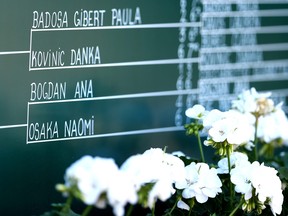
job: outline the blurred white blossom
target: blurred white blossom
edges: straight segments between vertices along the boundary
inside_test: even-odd
[[[66,186],[72,188],[76,186],[80,193],[80,197],[86,205],[94,205],[99,208],[105,208],[108,202],[112,207],[115,215],[120,216],[124,216],[124,208],[127,203],[136,204],[137,202],[137,192],[134,186],[131,182],[130,177],[120,171],[115,163],[113,159],[97,157],[94,158],[90,156],[85,156],[80,159],[71,165],[66,171],[65,178],[66,182]]]
[[[148,205],[151,210],[157,200],[158,199],[164,202],[165,201],[169,199],[176,191],[173,187],[173,184],[170,179],[168,179],[162,178],[155,182],[155,184],[149,193],[148,198]]]
[[[258,139],[259,138],[264,141],[264,142],[269,143],[277,139],[282,139],[280,140],[284,143],[282,144],[288,145],[288,120],[284,112],[280,107],[273,112],[267,115],[259,117],[258,135]]]
[[[82,197],[84,203],[88,205],[95,205],[98,207],[105,207],[100,199],[101,194],[106,192],[109,187],[111,182],[112,182],[115,175],[118,171],[118,168],[113,159],[97,157],[94,158],[90,156],[85,156],[80,159],[72,164],[66,171],[65,178],[67,187],[72,186],[75,184],[81,193]],[[97,204],[99,200],[99,206]]]
[[[255,119],[256,116],[258,119],[257,137],[266,143],[270,143],[274,141],[279,140],[277,141],[280,145],[283,144],[288,145],[288,121],[287,117],[282,109],[282,103],[275,105],[274,104],[273,100],[269,98],[271,96],[271,92],[265,93],[258,93],[254,87],[249,90],[243,91],[238,97],[238,99],[232,101],[232,108],[238,111],[247,115],[253,114]]]
[[[206,114],[205,118],[203,118],[203,123],[204,129],[205,127],[208,131],[212,126],[213,124],[219,120],[221,120],[223,118],[224,114],[224,112],[221,112],[221,111],[217,109],[214,109],[212,110]]]
[[[242,94],[238,94],[238,99],[232,101],[232,108],[237,110],[243,113],[256,113],[259,115],[264,115],[269,113],[273,111],[274,107],[274,103],[269,97],[271,96],[271,92],[263,93],[258,93],[255,88],[251,88],[251,89],[243,91]]]
[[[194,105],[192,108],[188,108],[185,112],[185,115],[190,118],[197,119],[202,119],[207,113],[207,112],[203,106],[199,104]]]
[[[127,203],[134,204],[136,204],[138,200],[137,193],[137,191],[133,184],[131,177],[126,174],[128,173],[122,172],[120,170],[113,175],[113,180],[107,190],[107,198],[109,203],[113,208],[114,215],[119,216],[121,216],[125,214],[125,207]]]
[[[151,209],[158,198],[163,201],[165,201],[169,198],[175,193],[175,189],[173,188],[173,184],[180,179],[183,179],[185,175],[185,167],[183,161],[177,157],[171,154],[166,153],[162,149],[158,148],[152,149],[146,151],[142,154],[132,156],[126,160],[123,164],[120,169],[123,171],[128,173],[134,181],[134,184],[137,189],[139,189],[143,186],[148,183],[155,183],[148,196],[148,205]]]

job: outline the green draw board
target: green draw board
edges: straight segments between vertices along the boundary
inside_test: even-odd
[[[50,208],[50,202],[62,202],[62,196],[55,191],[54,184],[62,182],[65,169],[73,162],[86,154],[105,157],[113,157],[119,165],[130,155],[142,152],[151,147],[167,148],[168,152],[179,150],[195,157],[199,156],[191,138],[186,137],[183,125],[189,121],[184,114],[186,109],[199,102],[208,109],[217,108],[225,111],[230,105],[230,101],[245,88],[256,87],[258,91],[271,91],[276,102],[284,101],[283,107],[287,112],[288,104],[288,2],[284,0],[230,0],[184,0],[174,1],[160,0],[156,1],[148,0],[99,0],[89,1],[63,0],[59,1],[51,0],[0,0],[0,97],[1,101],[0,108],[0,215],[10,216],[19,215],[38,215]]]

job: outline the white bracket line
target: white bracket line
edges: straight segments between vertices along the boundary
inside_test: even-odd
[[[158,29],[165,28],[169,28],[194,27],[201,27],[203,23],[199,22],[187,22],[183,23],[179,22],[180,23],[165,23],[145,24],[136,25],[118,26],[106,26],[86,27],[79,27],[61,28],[57,28],[37,29],[31,29],[32,32],[54,31],[72,31],[99,30],[104,30],[123,29],[147,29],[160,28]]]
[[[10,125],[0,126],[0,129],[5,129],[14,128],[23,127],[27,127],[27,124],[17,124],[15,125]]]
[[[288,4],[288,0],[241,0],[243,1],[235,0],[216,0],[218,1],[212,0],[201,0],[202,4]]]
[[[288,33],[288,26],[286,25],[281,25],[279,26],[268,26],[250,27],[233,28],[215,29],[207,29],[203,28],[201,31],[201,35],[215,35],[234,34],[247,34],[251,33],[256,34],[254,33],[261,34],[269,34],[284,33]]]
[[[200,51],[200,55],[204,53],[209,53],[207,54],[214,53],[218,53],[237,52],[250,52],[254,51],[256,52],[282,51],[288,50],[288,43],[273,43],[269,44],[265,44],[247,45],[232,46],[214,47],[208,47],[200,48],[199,53]]]
[[[169,91],[151,92],[142,93],[128,94],[118,95],[104,96],[88,98],[74,99],[57,100],[43,101],[36,101],[28,102],[28,105],[44,104],[57,103],[62,103],[86,101],[93,101],[106,100],[125,99],[137,98],[152,97],[158,97],[171,96],[184,95],[199,94],[199,89],[187,89],[185,90],[173,90]]]
[[[23,54],[30,54],[30,51],[2,51],[4,52],[0,52],[0,55],[8,55]]]
[[[212,70],[210,71],[217,70],[235,70],[239,69],[258,68],[264,68],[282,67],[286,67],[288,66],[288,62],[287,59],[282,59],[280,60],[261,61],[252,62],[248,62],[232,63],[217,64],[209,65],[200,65],[199,68],[200,72],[203,71]]]
[[[151,129],[135,130],[131,131],[119,132],[110,133],[98,134],[86,136],[73,137],[61,138],[42,140],[28,141],[27,144],[39,143],[48,142],[63,141],[68,140],[72,140],[85,139],[94,138],[109,137],[120,136],[145,134],[152,133],[172,132],[179,131],[183,131],[184,129],[184,127],[175,126],[173,127],[155,128]]]
[[[115,67],[132,66],[136,66],[155,65],[161,65],[166,64],[164,65],[173,64],[180,64],[193,63],[197,63],[199,62],[199,58],[188,58],[184,59],[168,59],[154,60],[140,61],[128,62],[110,63],[96,64],[84,65],[70,66],[66,66],[46,67],[34,67],[30,68],[30,71],[41,70],[46,70],[65,69],[89,68],[108,67]]]
[[[273,9],[269,10],[254,10],[236,11],[224,11],[206,12],[202,12],[202,18],[213,17],[288,17],[288,9]]]

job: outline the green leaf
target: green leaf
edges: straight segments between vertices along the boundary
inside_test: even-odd
[[[54,204],[56,203],[52,204],[51,203],[52,210],[48,212],[46,212],[40,215],[41,216],[79,216],[81,215],[77,214],[70,209],[68,209],[70,210],[66,213],[61,212],[61,211],[65,205],[65,204],[60,203]]]
[[[142,206],[146,208],[148,205],[148,199],[149,193],[155,184],[156,183],[148,183],[144,185],[143,185],[138,192],[138,203],[142,205]]]
[[[288,167],[288,153],[285,153],[283,157],[284,166],[287,167]]]
[[[283,178],[287,180],[288,182],[288,168],[286,167],[283,167],[279,168],[279,170],[280,178],[283,179]]]

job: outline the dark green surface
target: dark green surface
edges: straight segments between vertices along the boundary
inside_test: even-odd
[[[77,159],[86,154],[96,156],[113,157],[119,165],[130,155],[142,152],[151,147],[168,147],[167,151],[181,150],[195,157],[199,156],[197,147],[193,148],[194,139],[185,136],[184,131],[83,139],[27,144],[27,127],[22,125],[27,123],[27,115],[29,110],[28,122],[44,123],[56,120],[59,124],[59,134],[63,134],[63,122],[75,119],[95,117],[95,135],[146,129],[171,127],[175,126],[175,119],[177,95],[156,97],[148,97],[87,101],[67,103],[28,105],[31,98],[30,83],[57,82],[67,84],[66,99],[73,99],[77,81],[92,80],[93,84],[93,97],[97,97],[177,90],[176,83],[179,75],[178,64],[113,67],[105,67],[29,71],[29,53],[22,54],[0,55],[0,126],[17,125],[13,128],[0,128],[0,215],[7,216],[21,216],[36,215],[50,209],[50,203],[63,201],[62,196],[56,192],[54,188],[55,184],[63,182],[63,176],[66,168]],[[33,11],[67,11],[69,19],[69,28],[75,11],[83,9],[92,10],[106,10],[107,16],[104,20],[104,26],[111,26],[111,20],[108,14],[112,8],[133,8],[140,7],[142,24],[165,23],[178,23],[180,18],[180,10],[179,1],[155,0],[136,1],[126,0],[81,0],[64,0],[58,1],[48,0],[0,0],[0,52],[23,51],[29,51]],[[179,44],[179,28],[162,29],[131,29],[121,30],[117,29],[88,31],[63,31],[33,32],[32,50],[51,50],[60,48],[67,52],[71,49],[86,46],[99,46],[101,54],[101,63],[108,63],[166,59],[178,59],[177,52]],[[270,82],[251,82],[249,86],[255,86],[260,90],[287,90],[287,78],[280,81]],[[287,43],[287,33],[274,35],[257,35],[257,43]],[[288,51],[264,53],[264,60],[281,59],[287,59]],[[275,19],[264,18],[262,25],[271,25],[271,22],[288,26],[287,17]],[[197,81],[200,76],[196,63],[193,67],[193,89],[199,87]],[[182,114],[184,118],[186,96],[184,96]],[[232,82],[229,86],[229,93],[234,93]],[[235,55],[231,55],[231,62],[235,62]],[[69,63],[69,56],[67,55],[64,62]],[[218,106],[218,102],[212,101],[214,107]],[[199,35],[196,42],[202,44]],[[287,95],[279,99],[286,99],[287,105]],[[227,36],[227,45],[231,45]],[[191,8],[188,2],[187,11]],[[221,93],[216,99],[223,97]],[[217,93],[217,87],[212,93]],[[207,88],[202,86],[201,91]]]
[[[11,216],[20,216],[36,215],[50,209],[50,203],[63,201],[62,196],[54,190],[55,184],[63,182],[63,176],[66,168],[72,163],[85,154],[96,156],[113,157],[119,165],[130,155],[142,152],[151,147],[161,147],[168,146],[169,151],[177,150],[179,145],[186,145],[184,131],[178,132],[122,136],[39,143],[26,145],[26,126],[12,128],[5,128],[0,130],[0,168],[1,172],[0,185],[0,215]],[[178,74],[177,65],[161,65],[137,67],[117,67],[77,69],[66,69],[29,71],[29,53],[23,54],[0,55],[0,68],[1,72],[0,85],[1,90],[0,99],[0,126],[27,124],[27,103],[31,100],[30,83],[57,82],[66,82],[67,86],[66,99],[73,99],[76,83],[85,80],[93,80],[93,97],[174,90]],[[157,128],[174,126],[175,102],[176,96],[106,100],[73,103],[29,105],[29,122],[40,122],[58,121],[60,125],[62,121],[94,116],[95,122],[95,134],[109,133],[142,129]],[[32,50],[66,49],[68,51],[73,48],[84,46],[99,46],[101,53],[101,63],[177,58],[178,30],[160,29],[149,30],[145,29],[135,30],[128,30],[41,32],[33,32],[33,39]],[[131,8],[140,7],[142,22],[146,24],[153,23],[178,22],[179,5],[177,1],[82,1],[35,1],[4,0],[0,2],[0,52],[11,51],[29,51],[30,37],[33,11],[67,11],[70,23],[74,12],[81,9],[94,10],[103,9],[110,13],[111,8]],[[107,16],[104,22],[105,27],[111,25],[111,19]],[[59,133],[63,132],[63,126],[59,126]],[[68,56],[65,61],[69,62]]]

